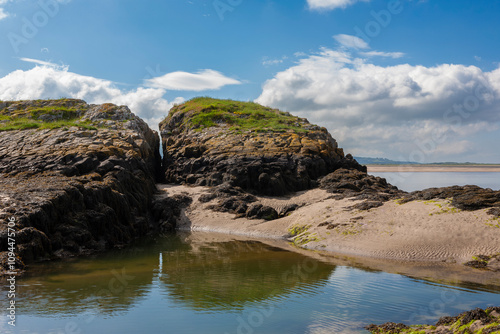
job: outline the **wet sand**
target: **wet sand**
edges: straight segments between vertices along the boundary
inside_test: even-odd
[[[314,250],[379,259],[388,259],[410,261],[461,263],[471,261],[474,255],[489,255],[500,254],[500,222],[486,213],[487,209],[475,211],[461,211],[451,206],[447,200],[427,201],[416,201],[399,205],[397,201],[388,201],[381,207],[367,211],[349,210],[347,208],[359,202],[348,199],[335,200],[325,190],[315,189],[298,193],[287,197],[259,197],[260,203],[273,207],[278,211],[287,204],[297,204],[301,207],[286,217],[270,221],[235,218],[233,214],[210,211],[205,207],[216,202],[202,203],[198,201],[199,196],[208,192],[209,188],[172,185],[158,185],[165,195],[184,193],[193,198],[193,203],[184,210],[178,227],[183,230],[213,232],[262,238],[283,239],[293,242],[300,247]],[[304,229],[304,233],[292,237],[290,232],[298,227]]]

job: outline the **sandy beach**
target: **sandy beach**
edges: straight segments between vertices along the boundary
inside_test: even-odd
[[[461,211],[451,206],[447,200],[427,201],[415,201],[400,205],[396,200],[387,202],[381,207],[367,211],[351,210],[346,209],[359,202],[347,199],[335,200],[325,190],[317,189],[300,192],[288,197],[257,197],[261,203],[279,210],[288,204],[298,204],[300,208],[285,217],[270,221],[235,218],[233,214],[216,212],[205,208],[214,202],[202,203],[197,200],[201,195],[207,193],[209,188],[172,185],[158,185],[164,195],[187,194],[193,198],[193,203],[183,211],[178,228],[184,230],[214,232],[262,238],[285,239],[302,248],[379,259],[452,263],[460,264],[472,260],[475,255],[492,255],[500,253],[500,222],[486,213],[487,209],[476,211]]]

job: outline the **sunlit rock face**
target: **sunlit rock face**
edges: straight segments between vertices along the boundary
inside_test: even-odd
[[[160,128],[163,146],[165,177],[168,182],[212,186],[227,183],[256,193],[270,195],[281,195],[295,191],[308,189],[316,186],[318,178],[341,168],[356,169],[362,171],[367,171],[349,155],[345,156],[343,151],[325,128],[310,124],[306,119],[293,116],[288,113],[262,106],[255,103],[205,98],[196,98],[172,109],[166,119],[160,123]]]
[[[151,228],[150,209],[156,187],[155,183],[160,171],[159,136],[125,106],[117,106],[112,104],[90,105],[81,100],[61,99],[62,100],[0,102],[0,183],[0,221],[15,218],[17,267],[21,268],[24,262],[83,254],[127,244],[136,237],[147,234]],[[7,225],[2,224],[0,235],[0,247],[2,266],[7,264],[8,237]]]

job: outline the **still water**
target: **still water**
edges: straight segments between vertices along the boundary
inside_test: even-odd
[[[388,182],[396,186],[400,189],[409,192],[434,187],[443,187],[457,185],[461,186],[466,185],[477,185],[484,188],[490,188],[494,190],[500,190],[500,172],[370,172],[369,174],[386,178]]]
[[[30,275],[18,280],[17,311],[16,328],[7,325],[5,310],[2,306],[0,333],[122,333],[198,333],[207,334],[246,333],[315,333],[365,333],[362,327],[368,324],[390,321],[410,323],[435,322],[441,315],[454,314],[477,307],[500,305],[500,292],[492,288],[459,284],[452,286],[361,268],[338,266],[256,241],[214,241],[199,233],[164,237],[138,246],[90,258],[39,265],[32,268]],[[6,292],[1,290],[0,305],[6,305]]]

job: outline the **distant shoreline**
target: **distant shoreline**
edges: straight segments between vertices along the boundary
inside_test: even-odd
[[[500,165],[367,165],[368,173],[385,172],[500,172]]]

